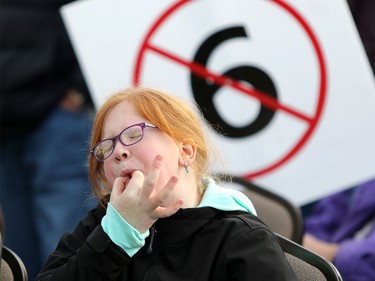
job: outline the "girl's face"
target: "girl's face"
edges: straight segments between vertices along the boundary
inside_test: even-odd
[[[144,130],[144,138],[139,142],[130,146],[124,146],[121,142],[117,141],[112,155],[104,161],[104,171],[108,184],[112,187],[116,178],[120,176],[130,178],[133,171],[138,170],[142,172],[146,178],[150,170],[157,155],[163,155],[163,160],[160,172],[159,180],[156,186],[156,190],[161,190],[167,183],[171,176],[179,176],[182,168],[179,165],[180,149],[172,138],[158,129],[147,127]],[[111,138],[117,135],[125,128],[132,125],[143,122],[151,123],[140,116],[132,104],[124,100],[110,110],[104,120],[102,135],[102,139]]]

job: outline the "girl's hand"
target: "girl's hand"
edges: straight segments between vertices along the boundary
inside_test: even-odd
[[[130,180],[125,190],[125,186],[127,179],[124,177],[119,177],[115,180],[110,198],[110,202],[126,221],[141,233],[146,232],[154,223],[159,218],[168,217],[176,213],[180,208],[183,203],[183,199],[178,199],[173,203],[167,206],[162,207],[161,205],[170,197],[178,181],[177,176],[172,176],[164,188],[157,192],[154,190],[159,178],[160,168],[162,164],[163,157],[159,155],[154,159],[154,165],[146,179],[142,172],[138,170],[133,172]]]

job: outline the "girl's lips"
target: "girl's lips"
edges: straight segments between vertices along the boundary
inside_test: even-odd
[[[131,178],[132,177],[132,173],[136,170],[134,169],[124,169],[126,170],[122,170],[119,176],[122,177],[127,177]]]

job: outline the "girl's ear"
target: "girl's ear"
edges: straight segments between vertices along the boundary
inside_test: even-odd
[[[181,149],[182,148],[181,154],[179,160],[179,164],[184,167],[185,163],[189,166],[193,163],[196,157],[197,148],[194,146],[188,143],[182,143]]]

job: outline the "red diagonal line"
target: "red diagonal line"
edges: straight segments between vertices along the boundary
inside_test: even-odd
[[[208,70],[200,64],[193,62],[186,61],[181,58],[154,46],[147,44],[146,48],[148,48],[153,51],[176,62],[186,66],[196,75],[206,79],[208,78],[212,79],[215,84],[223,86],[228,86],[247,94],[258,99],[265,106],[274,110],[280,110],[286,112],[303,120],[310,123],[314,120],[304,114],[297,111],[289,107],[284,106],[275,99],[263,92],[255,89],[242,82],[223,75],[218,75]]]

